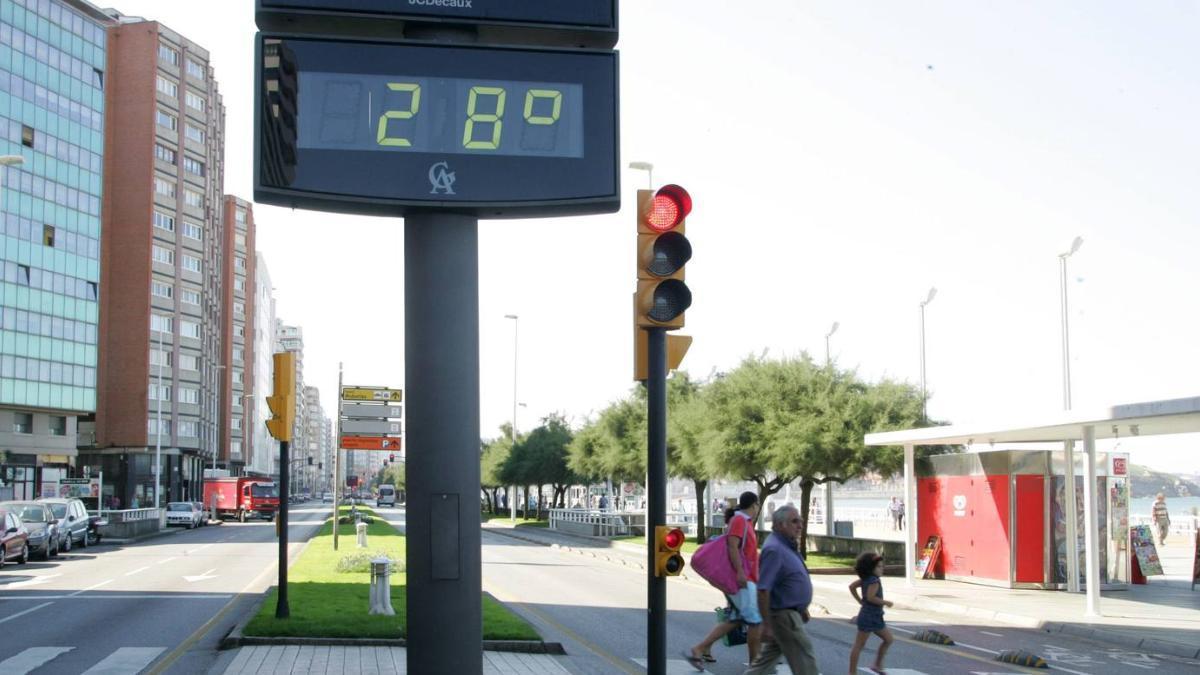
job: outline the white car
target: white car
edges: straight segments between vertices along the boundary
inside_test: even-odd
[[[203,516],[199,510],[193,502],[171,502],[167,504],[166,516],[167,526],[179,525],[191,529],[201,525]]]

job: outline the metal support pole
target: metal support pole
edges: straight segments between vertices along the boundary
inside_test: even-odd
[[[440,213],[414,213],[405,218],[404,268],[405,354],[409,495],[407,524],[408,616],[421,618],[408,623],[407,670],[414,673],[482,673],[482,628],[480,495],[478,219],[471,215]]]
[[[825,523],[826,535],[831,536],[835,536],[834,519],[834,494],[833,496],[834,484],[832,481],[828,481],[824,484],[825,490],[824,497]]]
[[[154,508],[162,508],[160,495],[162,483],[161,468],[162,468],[161,453],[162,421],[162,402],[163,396],[162,373],[164,357],[163,353],[162,328],[160,325],[158,333],[158,357],[159,361],[157,373],[156,436]],[[160,512],[160,528],[164,519]]]
[[[288,513],[289,505],[287,501],[288,479],[289,441],[280,441],[280,461],[281,465],[279,493],[279,508],[276,515],[279,530],[278,561],[277,602],[275,616],[280,619],[289,618],[290,614],[287,591],[288,587],[287,576],[288,566],[287,562],[288,534]]]
[[[1085,549],[1086,598],[1086,616],[1100,616],[1100,571],[1098,547],[1100,543],[1098,530],[1096,452],[1095,445],[1095,430],[1093,426],[1087,426],[1083,428],[1084,457]]]
[[[1069,323],[1067,271],[1067,255],[1060,255],[1060,287],[1062,354],[1063,371],[1062,375],[1064,406],[1064,410],[1071,410],[1072,405],[1071,396],[1070,360],[1069,351]]]
[[[340,510],[339,494],[341,481],[340,476],[341,440],[342,419],[341,408],[341,401],[343,381],[343,364],[339,361],[339,381],[337,393],[337,422],[334,449],[334,483],[332,491],[333,499],[333,549],[338,551],[338,537]]]
[[[646,383],[648,405],[647,416],[647,518],[646,523],[648,556],[647,575],[648,624],[647,631],[647,672],[651,675],[666,675],[666,628],[667,618],[666,595],[666,579],[655,575],[655,551],[654,526],[666,524],[667,441],[666,349],[666,330],[661,328],[647,329],[648,342]]]
[[[922,411],[922,416],[921,421],[923,425],[927,420],[927,415],[926,402],[927,398],[926,379],[926,358],[925,335],[925,303],[921,303],[920,308],[920,379]]]
[[[1065,482],[1064,497],[1067,503],[1065,507],[1066,516],[1067,590],[1072,593],[1080,591],[1078,561],[1078,508],[1076,491],[1074,441],[1070,440],[1065,442],[1064,462]]]
[[[917,507],[915,499],[915,451],[913,445],[904,445],[904,490],[906,515],[904,529],[905,555],[905,574],[906,586],[910,587],[914,586],[914,568],[916,560],[916,533],[913,524],[917,511]],[[931,561],[931,565],[937,561]]]

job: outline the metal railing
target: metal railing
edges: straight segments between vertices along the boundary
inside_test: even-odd
[[[1168,536],[1182,536],[1189,539],[1194,538],[1196,531],[1200,525],[1197,521],[1198,517],[1191,514],[1181,514],[1172,517],[1168,532]],[[1151,526],[1153,531],[1157,533],[1153,518],[1148,515],[1129,515],[1129,526],[1147,525]]]
[[[627,513],[608,511],[549,508],[549,529],[577,529],[571,527],[563,528],[562,524],[572,524],[586,526],[597,536],[617,536],[633,534],[631,527],[636,524],[642,524],[644,520],[644,513]]]
[[[136,509],[113,510],[107,509],[102,511],[90,510],[88,514],[97,515],[101,515],[106,518],[111,523],[123,523],[140,521],[145,520],[158,520],[161,516],[160,511],[163,510],[156,508],[142,508]]]

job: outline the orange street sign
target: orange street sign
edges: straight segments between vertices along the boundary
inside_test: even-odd
[[[397,451],[401,449],[401,438],[370,436],[342,436],[341,441],[341,448],[352,450],[370,450]]]

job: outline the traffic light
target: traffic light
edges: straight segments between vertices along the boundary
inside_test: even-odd
[[[692,208],[692,199],[685,189],[677,185],[667,185],[654,192],[639,189],[637,203],[637,260],[638,282],[635,298],[635,324],[642,328],[660,327],[670,330],[681,328],[684,324],[684,312],[692,302],[691,293],[684,281],[684,267],[692,255],[692,248],[685,234],[685,221]]]
[[[389,460],[390,462],[394,462],[395,460],[395,455],[394,453],[390,453],[389,456]]]
[[[680,549],[686,538],[682,529],[670,526],[660,525],[655,527],[655,576],[661,577],[668,576],[676,576],[681,573],[685,565]]]
[[[271,436],[280,441],[291,441],[295,410],[295,352],[282,352],[273,354],[273,394],[267,397],[267,403],[273,417],[266,422]]]

